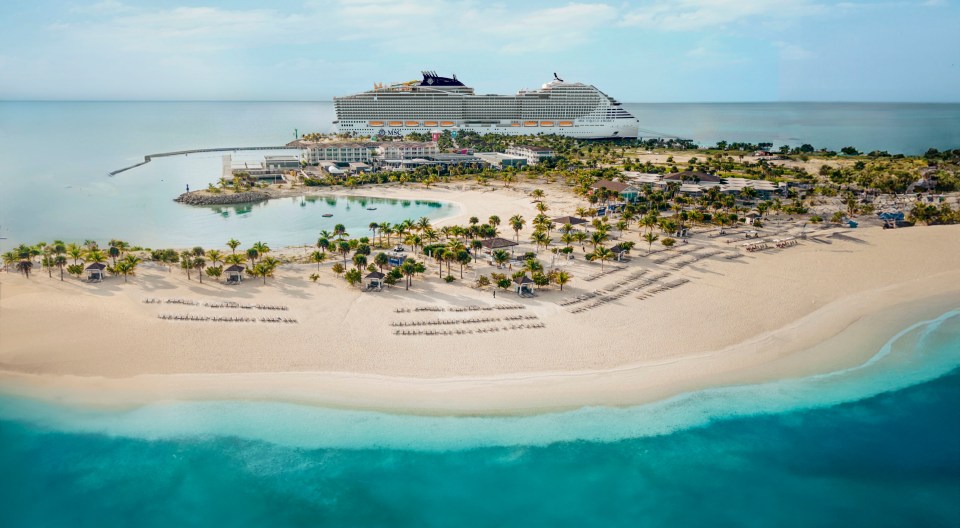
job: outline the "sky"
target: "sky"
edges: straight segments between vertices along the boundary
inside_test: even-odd
[[[464,0],[342,0],[276,1],[220,0],[3,0],[0,11],[0,100],[226,100],[317,101],[370,89],[373,83],[416,80],[423,69],[452,74],[481,93],[511,93],[548,82],[556,71],[564,80],[590,83],[623,102],[861,101],[870,102],[960,102],[960,0],[843,1],[819,0],[640,0],[555,2],[532,0],[504,2]]]

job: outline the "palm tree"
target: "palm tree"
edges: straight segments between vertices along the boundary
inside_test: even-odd
[[[407,291],[412,284],[412,277],[416,274],[425,272],[425,265],[412,259],[406,259],[400,267],[401,274],[406,278],[405,288]]]
[[[389,263],[389,258],[385,252],[379,252],[374,258],[374,262],[378,267],[382,273],[384,267]]]
[[[390,236],[394,233],[392,224],[385,222],[380,223],[379,230],[381,238],[385,235],[387,236],[387,246],[391,245],[390,244]]]
[[[311,261],[316,263],[318,272],[320,271],[320,266],[322,262],[326,259],[326,253],[321,251],[315,251],[311,253],[310,258]]]
[[[196,256],[192,261],[193,268],[197,270],[199,279],[201,284],[202,284],[203,269],[206,267],[206,261],[204,257],[200,256]]]
[[[513,215],[509,220],[510,226],[515,232],[515,237],[517,242],[519,242],[519,231],[523,229],[524,225],[526,224],[526,220],[520,215]]]
[[[113,268],[115,272],[124,276],[124,281],[126,284],[128,275],[133,275],[137,266],[141,263],[141,259],[132,255],[128,255],[123,259],[114,265]]]
[[[235,253],[236,248],[240,246],[241,242],[235,239],[232,238],[226,243],[228,247],[230,247],[232,253]]]
[[[180,263],[181,267],[186,273],[189,281],[191,277],[190,273],[193,267],[192,255],[186,251],[181,254],[180,259]]]
[[[263,257],[267,255],[271,251],[268,245],[260,241],[258,241],[252,245],[252,249],[257,251],[259,257]]]
[[[84,258],[84,262],[101,263],[106,260],[106,255],[101,250],[97,249],[90,249],[85,253]]]
[[[346,232],[344,224],[335,224],[333,231],[333,236],[339,239],[350,236]]]
[[[379,224],[376,222],[371,222],[368,226],[370,230],[372,233],[371,239],[375,239],[376,237],[377,231],[379,228]]]
[[[337,244],[337,251],[341,254],[343,258],[343,263],[346,267],[346,258],[350,251],[350,244],[346,241],[340,240]]]
[[[473,255],[473,260],[475,264],[476,258],[478,253],[479,253],[483,246],[481,241],[475,239],[470,241],[470,248]]]
[[[444,248],[437,248],[432,251],[432,256],[438,264],[438,276],[442,278],[443,263],[446,251]]]
[[[613,258],[614,258],[614,253],[608,248],[602,246],[598,246],[593,252],[586,257],[589,261],[598,260],[601,262],[601,273],[604,268],[604,262]]]
[[[359,253],[354,255],[352,260],[356,269],[359,270],[367,265],[367,259],[365,255]]]
[[[58,254],[54,259],[54,264],[59,268],[60,272],[60,280],[63,281],[64,279],[63,275],[64,269],[67,263],[67,259],[63,254]]]
[[[257,259],[260,255],[258,251],[254,248],[250,248],[246,250],[246,257],[250,260],[252,264],[255,264]]]
[[[503,264],[507,263],[510,259],[510,255],[504,250],[495,250],[492,254],[492,258],[499,268],[501,268]]]
[[[656,234],[651,232],[647,232],[641,237],[648,242],[648,256],[652,249],[652,244],[660,237]]]
[[[605,229],[599,229],[590,234],[590,240],[593,246],[594,251],[596,251],[597,247],[607,241],[610,238]]]
[[[560,291],[563,291],[563,286],[571,280],[572,276],[568,272],[564,271],[558,271],[553,275],[553,279],[556,284],[560,286]]]
[[[535,201],[537,201],[541,200],[544,196],[544,191],[540,189],[536,189],[531,192],[531,196],[533,197]]]
[[[223,256],[221,252],[217,250],[207,250],[207,256],[210,260],[213,265],[216,266],[223,261]]]
[[[73,260],[75,265],[78,264],[79,259],[81,259],[84,253],[84,249],[76,244],[72,243],[66,246],[66,252]]]
[[[235,254],[227,255],[224,261],[226,264],[235,265],[242,265],[246,263],[246,258],[242,255]]]
[[[531,241],[535,243],[537,252],[539,252],[540,247],[545,244],[548,239],[547,235],[544,231],[540,230],[535,230],[531,235]]]

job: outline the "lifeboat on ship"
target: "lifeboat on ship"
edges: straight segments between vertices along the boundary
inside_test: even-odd
[[[383,121],[369,121],[368,124],[369,126],[374,127],[381,127],[385,124],[384,123]]]
[[[415,127],[419,126],[419,122],[417,121],[406,121],[405,124],[406,127]]]
[[[571,121],[560,121],[559,124],[559,126],[564,127],[568,127],[573,126],[573,122]]]
[[[404,124],[400,121],[390,121],[388,124],[389,126],[394,127],[399,127],[403,125]]]
[[[424,126],[429,127],[435,127],[439,124],[435,121],[424,121],[423,124]]]
[[[552,127],[554,126],[554,122],[552,121],[541,121],[540,124],[541,127]]]
[[[513,122],[509,125],[512,127],[520,127],[521,125],[521,123],[517,122]]]
[[[536,121],[525,121],[524,124],[525,127],[536,127],[538,126],[538,122]]]
[[[450,127],[454,126],[454,122],[450,121],[441,121],[440,124],[440,126],[445,127]]]

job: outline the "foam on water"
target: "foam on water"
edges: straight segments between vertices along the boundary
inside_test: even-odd
[[[566,412],[514,417],[430,417],[323,408],[285,403],[234,401],[157,403],[126,411],[103,411],[62,406],[22,398],[4,397],[0,412],[1,419],[29,422],[49,429],[155,440],[214,435],[265,441],[284,446],[303,448],[393,448],[427,450],[443,450],[498,446],[534,446],[575,440],[609,441],[667,434],[682,429],[706,425],[718,419],[794,411],[855,401],[935,379],[960,366],[960,310],[951,311],[933,320],[919,322],[897,334],[864,364],[837,372],[755,385],[724,387],[683,394],[663,401],[625,408],[592,407]]]

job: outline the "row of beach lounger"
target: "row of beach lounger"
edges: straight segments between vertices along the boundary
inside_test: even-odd
[[[679,270],[685,267],[700,261],[723,253],[722,251],[716,250],[709,250],[708,252],[699,254],[692,255],[689,259],[687,259],[674,263],[671,267],[676,270]]]
[[[206,316],[187,314],[176,315],[166,314],[161,314],[157,317],[164,320],[189,321],[216,322],[229,322],[252,323],[256,322],[273,323],[298,323],[296,319],[281,317],[263,317],[259,318],[247,317],[223,316]]]
[[[641,300],[644,300],[653,296],[659,293],[673,289],[689,282],[690,279],[682,278],[673,282],[661,285],[641,293],[636,297]]]
[[[425,326],[439,326],[465,324],[475,324],[506,321],[537,320],[537,316],[533,315],[518,315],[504,318],[494,317],[489,317],[462,319],[445,319],[418,321],[393,321],[390,325],[396,327]]]
[[[580,313],[601,306],[606,303],[620,299],[632,293],[637,292],[653,284],[657,284],[657,281],[669,275],[668,273],[661,273],[651,277],[641,279],[637,284],[630,286],[611,294],[605,295],[600,297],[592,303],[575,308],[571,313]]]
[[[623,286],[627,285],[642,278],[649,270],[644,269],[633,273],[622,281],[604,289],[600,289],[574,297],[561,300],[558,304],[561,306],[567,306],[575,304],[597,297],[608,294]],[[663,275],[666,276],[665,272]]]
[[[477,329],[436,330],[395,330],[393,334],[410,336],[419,335],[460,335],[480,333],[493,333],[503,331],[527,329],[538,329],[546,327],[544,323],[540,322],[538,323],[516,324],[500,327],[488,327]]]
[[[510,310],[525,309],[524,305],[512,305],[501,304],[490,306],[481,306],[475,305],[464,307],[444,307],[428,306],[412,308],[396,308],[393,312],[398,313],[431,312],[461,312],[480,311],[503,310]]]
[[[673,254],[664,258],[660,259],[650,259],[652,263],[659,264],[663,264],[698,250],[701,247],[689,246],[690,247],[679,249]]]
[[[147,298],[142,301],[147,304],[176,304],[214,308],[254,309],[263,310],[269,310],[286,311],[290,309],[287,306],[275,305],[249,304],[245,304],[229,301],[214,303],[202,302],[186,299],[167,299]]]
[[[609,266],[606,270],[593,274],[584,278],[584,281],[591,282],[603,276],[612,274],[626,269],[626,266]]]

